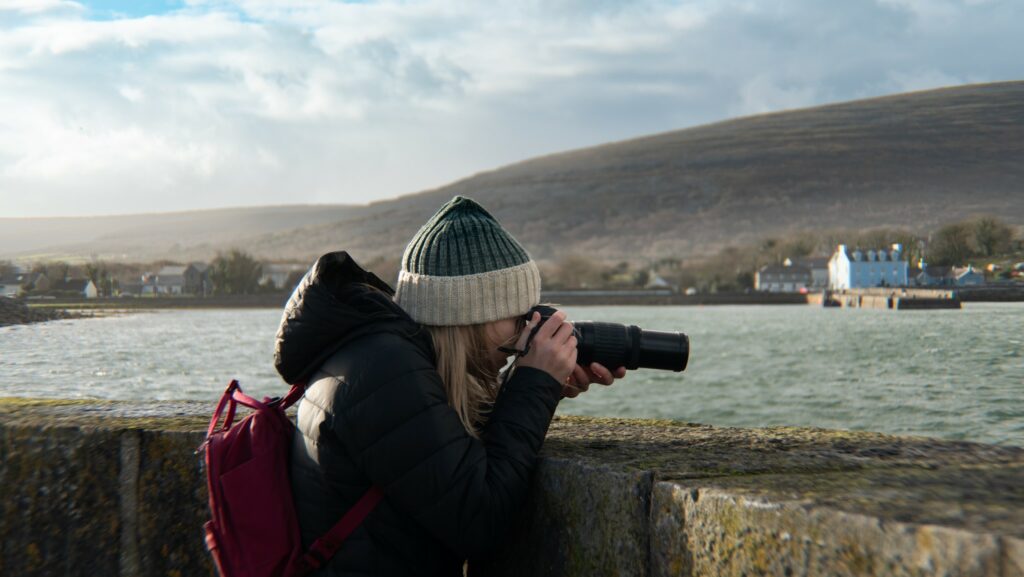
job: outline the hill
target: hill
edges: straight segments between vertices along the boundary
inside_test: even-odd
[[[975,214],[994,214],[1017,226],[1024,221],[1024,81],[940,89],[742,118],[538,158],[472,176],[444,187],[362,207],[339,207],[336,214],[323,208],[300,229],[282,225],[261,235],[254,226],[231,241],[265,257],[309,259],[326,250],[345,248],[364,259],[398,253],[417,228],[441,203],[457,193],[474,197],[487,207],[540,259],[574,252],[608,260],[704,256],[726,246],[799,231],[903,227],[920,233]],[[210,239],[198,247],[211,252],[226,241]],[[75,249],[99,253],[94,242]]]
[[[137,262],[161,259],[183,260],[211,258],[218,250],[231,246],[245,246],[245,240],[252,237],[266,238],[282,231],[293,231],[302,226],[334,222],[355,214],[361,207],[338,205],[295,205],[285,206],[234,208],[166,213],[56,218],[0,218],[0,258],[51,259],[84,259],[92,257]]]

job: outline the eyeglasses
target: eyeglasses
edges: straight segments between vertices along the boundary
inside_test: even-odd
[[[507,355],[514,355],[517,357],[524,355],[529,351],[529,341],[523,351],[509,346],[499,346],[498,350]],[[527,327],[527,319],[524,317],[518,317],[516,323],[516,329],[514,335],[511,340],[517,343],[522,333]]]

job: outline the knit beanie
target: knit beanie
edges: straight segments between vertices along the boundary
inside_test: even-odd
[[[407,245],[402,260],[395,300],[414,320],[427,325],[465,325],[482,323],[525,314],[540,301],[540,277],[538,268],[523,247],[482,207],[471,199],[456,196],[431,217]]]

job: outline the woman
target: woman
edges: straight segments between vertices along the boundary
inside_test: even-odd
[[[596,364],[586,370],[576,365],[576,341],[562,311],[544,322],[501,382],[498,375],[508,356],[498,348],[523,350],[540,317],[523,318],[540,301],[540,273],[524,249],[478,203],[458,196],[442,207],[419,231],[404,251],[397,291],[356,265],[346,253],[331,253],[320,258],[289,300],[277,338],[275,365],[286,381],[309,383],[300,407],[292,461],[293,491],[305,546],[321,536],[375,484],[386,496],[318,574],[327,575],[462,575],[463,560],[486,557],[494,551],[523,501],[538,453],[560,397],[574,397],[594,382],[609,384],[626,373],[621,367],[615,374]]]

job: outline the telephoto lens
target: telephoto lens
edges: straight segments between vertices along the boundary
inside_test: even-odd
[[[681,372],[687,367],[689,353],[689,340],[685,333],[645,330],[633,325],[587,321],[573,322],[577,345],[577,365],[586,366],[595,361],[612,370],[618,367],[634,370],[638,368],[648,368]],[[558,309],[544,305],[538,305],[524,316],[528,319],[532,318],[533,312],[541,312],[542,324]]]

